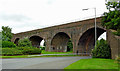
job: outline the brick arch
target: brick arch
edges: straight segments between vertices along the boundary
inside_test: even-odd
[[[18,40],[19,42],[20,38],[15,38],[14,42],[17,46],[18,44]]]
[[[29,40],[31,41],[33,47],[40,47],[40,43],[42,40],[46,40],[41,37],[37,35],[31,35],[33,36],[29,36]]]
[[[80,37],[77,44],[77,51],[80,53],[91,53],[91,51],[94,47],[95,43],[94,45],[95,41],[95,28],[93,27],[90,28],[85,31],[84,29],[84,31]],[[104,28],[98,27],[97,28],[97,38],[103,33],[106,31]]]
[[[67,44],[70,38],[70,36],[64,32],[59,32],[55,34],[51,41],[51,47],[52,51],[65,52],[67,51]]]
[[[58,30],[60,31],[54,32],[54,34],[50,37],[53,38],[54,38],[55,35],[59,33],[65,33],[67,35],[71,38],[71,34],[69,32]]]

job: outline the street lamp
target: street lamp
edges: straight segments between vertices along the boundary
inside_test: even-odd
[[[96,22],[96,8],[88,8],[86,9],[82,9],[83,11],[91,9],[94,9],[95,13],[95,47],[96,45],[97,33]]]

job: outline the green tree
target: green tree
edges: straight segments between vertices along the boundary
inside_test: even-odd
[[[93,57],[96,58],[111,58],[111,50],[109,46],[105,40],[103,39],[97,41],[97,47],[96,45],[92,52]]]
[[[8,41],[2,41],[2,48],[9,48],[7,47],[12,48],[16,47],[16,44],[12,43],[14,42]]]
[[[12,35],[12,31],[11,33],[12,29],[10,27],[6,26],[7,27],[3,26],[2,27],[2,41],[11,41]]]
[[[2,53],[2,33],[0,31],[0,56]]]
[[[69,39],[67,46],[67,51],[72,51],[73,49],[73,45],[71,39]]]
[[[106,8],[107,8],[109,12],[106,12],[102,15],[104,15],[102,18],[102,25],[108,29],[111,29],[116,30],[118,35],[120,34],[120,1],[116,2],[110,2],[106,3]]]
[[[116,2],[110,2],[106,3],[106,8],[107,8],[109,12],[106,12],[102,15],[104,15],[102,18],[102,26],[106,27],[107,29],[111,29],[116,30],[119,35],[120,33],[120,1]]]
[[[0,31],[0,49],[2,46],[2,33]]]
[[[20,39],[18,42],[18,46],[21,47],[31,47],[32,45],[30,40],[28,39],[30,38],[25,37],[24,39]]]

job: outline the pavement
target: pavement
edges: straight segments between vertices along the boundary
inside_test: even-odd
[[[18,58],[6,59],[2,59],[2,69],[63,69],[69,65],[81,59],[87,59],[92,57],[88,56],[76,56],[74,57],[48,57],[34,58]]]

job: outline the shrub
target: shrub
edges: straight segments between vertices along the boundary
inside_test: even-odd
[[[38,48],[32,47],[18,47],[17,49],[21,51],[23,51],[21,52],[25,55],[32,54],[40,54],[41,52],[42,51]]]
[[[20,39],[18,42],[18,46],[21,47],[31,47],[32,46],[31,41],[27,38],[23,38],[25,39]]]
[[[45,50],[45,47],[40,47],[41,50]]]
[[[2,40],[0,38],[0,48],[2,48]]]
[[[114,35],[120,36],[120,32],[113,32]]]
[[[97,41],[97,47],[96,45],[92,52],[93,59],[94,58],[111,58],[111,51],[109,46],[105,40],[103,39],[99,40],[101,41]]]
[[[70,38],[67,44],[67,51],[73,51],[73,45],[71,40]]]
[[[7,56],[18,55],[22,55],[23,53],[19,50],[15,48],[2,48],[2,55]]]
[[[30,47],[23,47],[11,48],[5,47],[7,48],[2,48],[2,55],[6,56],[19,55],[23,55],[36,54],[40,54],[41,52],[42,51],[38,48]],[[0,48],[0,50],[1,50],[1,49]]]
[[[2,41],[2,48],[9,47],[9,48],[14,47],[16,47],[16,44],[12,43],[14,42],[6,41]]]
[[[2,46],[2,33],[0,31],[0,49]]]
[[[120,57],[118,57],[115,59],[115,63],[119,63],[120,65]]]

